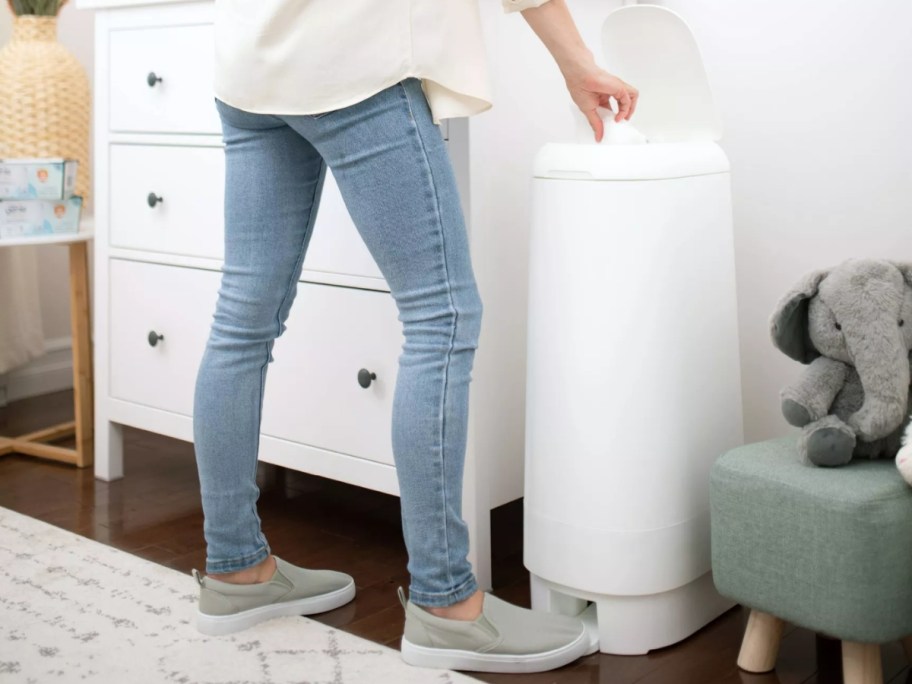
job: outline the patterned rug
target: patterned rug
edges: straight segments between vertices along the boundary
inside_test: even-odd
[[[74,682],[217,684],[355,684],[466,684],[478,681],[454,672],[413,668],[403,663],[396,651],[301,617],[275,619],[228,637],[205,637],[193,627],[197,596],[195,581],[192,577],[0,507],[0,681],[42,684]]]

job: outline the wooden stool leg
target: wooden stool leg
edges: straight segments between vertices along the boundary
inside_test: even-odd
[[[842,645],[843,677],[844,684],[883,684],[883,679],[879,644],[871,644],[843,641]]]
[[[912,634],[902,640],[906,656],[910,664],[912,664]]]
[[[89,309],[89,295],[87,242],[82,241],[69,244],[69,253],[70,297],[74,395],[76,451],[77,455],[76,463],[78,467],[87,467],[93,463],[94,450],[93,387],[91,332]]]
[[[780,618],[756,610],[752,610],[749,617],[737,663],[740,669],[753,673],[761,673],[773,670],[777,659],[784,623]]]

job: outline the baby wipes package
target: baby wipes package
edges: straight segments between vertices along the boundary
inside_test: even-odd
[[[0,200],[0,239],[68,233],[74,233],[78,231],[82,200],[81,196],[72,196],[59,201],[43,200]]]
[[[15,158],[13,159],[0,159],[0,200],[40,199],[51,200],[63,200],[73,195],[75,184],[78,162],[72,159],[56,158]]]

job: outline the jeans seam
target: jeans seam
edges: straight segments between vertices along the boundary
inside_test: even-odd
[[[439,229],[443,264],[448,299],[454,318],[444,368],[444,378],[440,407],[440,457],[441,477],[444,517],[444,540],[448,582],[451,587],[453,582],[450,547],[448,534],[449,528],[449,513],[447,503],[448,499],[447,495],[445,457],[445,408],[452,352],[454,347],[458,318],[458,314],[453,299],[447,259],[447,253],[439,197],[435,180],[430,164],[426,147],[413,111],[411,102],[406,86],[400,82],[408,109],[410,118],[423,155],[423,159],[434,195],[434,210]]]
[[[298,258],[292,270],[292,274],[276,313],[276,338],[280,336],[282,323],[280,319],[282,311],[292,291],[296,286],[298,273],[304,259],[304,247],[313,228],[315,222],[316,212],[313,207],[318,192],[321,186],[321,178],[325,172],[325,162],[321,160],[320,165],[320,171],[317,176],[311,201],[310,215],[303,235]],[[263,397],[265,389],[265,378],[269,362],[270,348],[274,341],[266,344],[266,361],[262,368],[260,376],[260,399],[257,406],[256,435],[255,439],[259,442],[262,418]],[[256,473],[259,461],[257,457],[254,462],[253,476],[254,486],[256,482]],[[252,511],[255,519],[260,520],[256,508],[256,501],[252,505]],[[268,548],[268,543],[263,534],[261,528],[259,534],[261,542]]]
[[[311,209],[306,228],[303,234],[302,241],[300,246],[298,258],[292,270],[292,277],[286,287],[286,291],[278,308],[276,315],[276,338],[281,335],[281,327],[282,323],[279,319],[282,310],[291,292],[297,281],[296,275],[304,260],[304,247],[315,222],[316,213],[313,209],[313,204],[316,199],[318,190],[321,186],[320,178],[325,172],[325,161],[320,161],[321,168],[314,186],[314,190],[311,202]]]

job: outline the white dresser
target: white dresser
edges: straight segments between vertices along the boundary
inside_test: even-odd
[[[219,118],[213,102],[213,4],[209,1],[76,0],[77,7],[96,9],[94,131],[96,227],[94,317],[96,388],[96,476],[107,481],[123,477],[123,424],[185,440],[192,440],[192,401],[196,373],[207,339],[219,285],[222,254],[224,161]],[[267,383],[261,434],[260,460],[397,495],[390,431],[392,398],[403,337],[393,298],[350,219],[331,177],[327,176],[321,207],[286,333],[277,340]],[[510,272],[482,253],[471,231],[469,121],[454,121],[444,126],[466,203],[474,259],[486,315],[472,383],[464,510],[473,540],[471,558],[481,585],[490,587],[490,509],[522,496],[522,417],[524,333],[510,316],[497,318],[498,307],[524,307],[525,282],[520,279],[499,287],[493,274]]]

